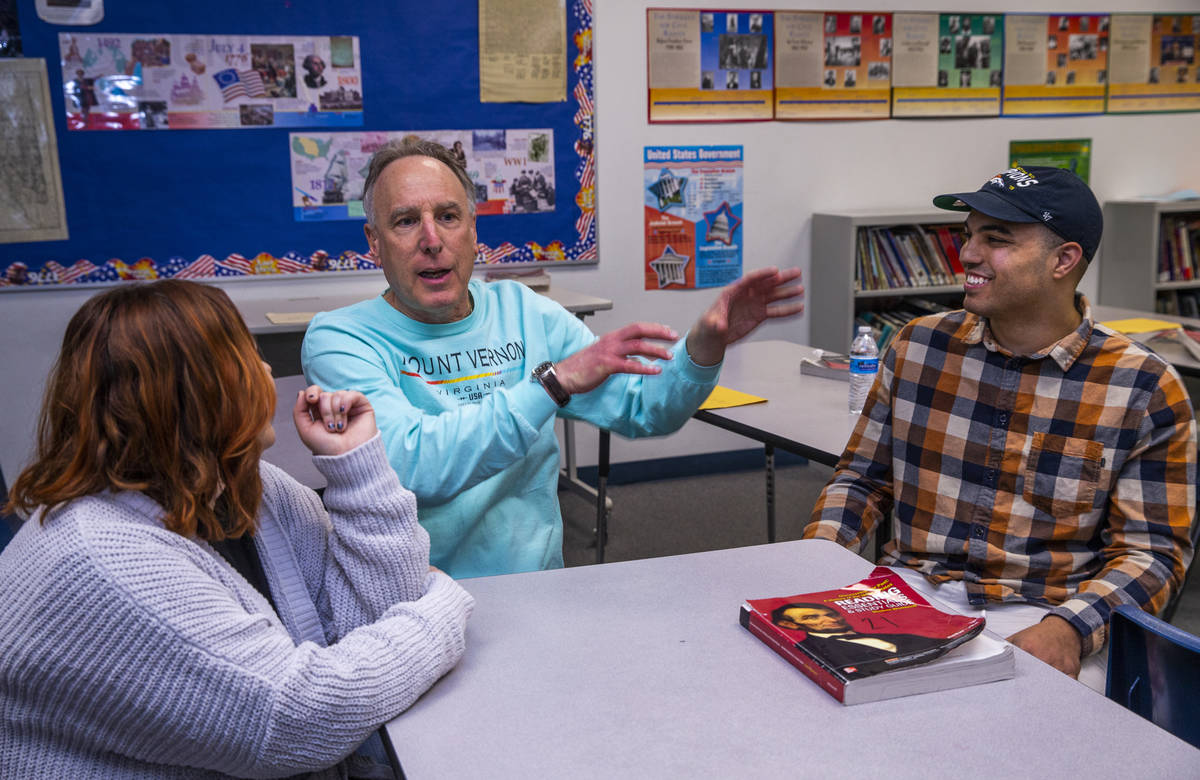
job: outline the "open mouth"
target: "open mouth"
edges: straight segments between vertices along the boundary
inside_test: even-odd
[[[449,275],[450,271],[449,269],[432,269],[419,272],[419,276],[423,278],[435,281],[440,280]]]
[[[987,284],[990,280],[990,279],[971,273],[967,273],[965,277],[965,289],[977,289]]]

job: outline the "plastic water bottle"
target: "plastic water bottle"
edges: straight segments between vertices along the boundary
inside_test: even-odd
[[[876,343],[869,326],[859,326],[850,350],[849,403],[849,412],[856,415],[862,412],[868,394],[878,372],[878,351]]]

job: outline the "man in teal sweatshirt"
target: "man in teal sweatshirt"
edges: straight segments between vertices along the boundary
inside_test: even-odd
[[[364,190],[367,242],[384,270],[389,288],[379,297],[315,317],[306,335],[301,355],[307,379],[324,387],[361,390],[372,401],[391,463],[403,484],[418,496],[419,519],[431,536],[431,563],[457,578],[562,567],[562,524],[556,493],[559,450],[553,427],[556,415],[586,421],[629,437],[671,433],[683,425],[715,385],[726,346],[747,335],[765,319],[796,314],[803,310],[798,270],[756,270],[724,289],[682,340],[666,325],[633,323],[598,338],[562,307],[516,282],[484,283],[471,278],[477,252],[473,184],[451,152],[434,143],[408,138],[381,148],[372,158]]]

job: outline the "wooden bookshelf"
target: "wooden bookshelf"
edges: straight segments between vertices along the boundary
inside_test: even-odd
[[[1104,227],[1101,247],[1097,257],[1099,273],[1099,303],[1144,311],[1157,311],[1165,313],[1181,313],[1169,306],[1181,290],[1200,294],[1200,279],[1167,281],[1160,280],[1160,257],[1162,242],[1162,227],[1164,218],[1190,215],[1200,220],[1200,201],[1123,200],[1106,202],[1103,207]]]
[[[806,304],[810,317],[810,339],[813,346],[840,352],[848,350],[853,335],[855,315],[865,310],[877,311],[893,307],[905,298],[921,297],[956,306],[961,304],[962,286],[958,284],[900,287],[881,290],[856,290],[857,246],[861,228],[899,226],[932,226],[961,224],[966,215],[947,211],[929,210],[925,211],[861,211],[814,214],[811,237],[811,263]]]

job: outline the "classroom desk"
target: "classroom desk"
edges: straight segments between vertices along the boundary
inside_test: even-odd
[[[1190,329],[1200,330],[1200,319],[1155,313],[1104,305],[1092,304],[1092,315],[1097,322],[1135,318],[1144,318],[1179,323]],[[1152,349],[1173,365],[1182,375],[1200,377],[1200,363],[1182,346],[1167,340],[1156,339],[1145,343]],[[1135,334],[1131,338],[1139,338]]]
[[[383,278],[374,278],[355,286],[352,292],[333,294],[309,294],[285,297],[257,295],[251,290],[238,289],[229,293],[276,375],[279,397],[290,401],[304,382],[294,376],[300,374],[300,342],[313,314],[354,304],[379,294],[387,287]],[[324,487],[324,479],[311,463],[290,422],[290,402],[277,409],[274,422],[277,438],[276,445],[264,454],[267,460],[283,468],[304,484],[314,488]],[[594,488],[578,478],[573,421],[563,419],[565,465],[560,474],[560,488],[570,490],[597,504],[597,562],[603,562],[604,526],[612,505],[603,488]],[[581,319],[600,311],[612,309],[613,301],[554,286],[541,292]],[[600,429],[601,461],[607,461],[610,432]],[[276,323],[267,318],[269,313],[304,315],[287,322]]]
[[[816,348],[780,340],[768,340],[734,345],[727,350],[719,381],[722,386],[767,398],[768,403],[696,412],[694,418],[763,443],[766,463],[768,541],[775,541],[774,452],[776,448],[809,458],[828,467],[836,466],[859,416],[848,412],[848,386],[846,381],[801,375],[800,366],[802,358],[816,356]]]
[[[938,777],[965,773],[980,777],[1183,777],[1200,772],[1200,751],[1019,650],[1015,679],[845,708],[739,625],[738,608],[744,599],[814,591],[847,584],[867,575],[873,564],[828,541],[809,540],[602,565],[464,580],[477,602],[468,624],[466,653],[457,667],[386,728],[408,780],[435,778],[787,777]]]

